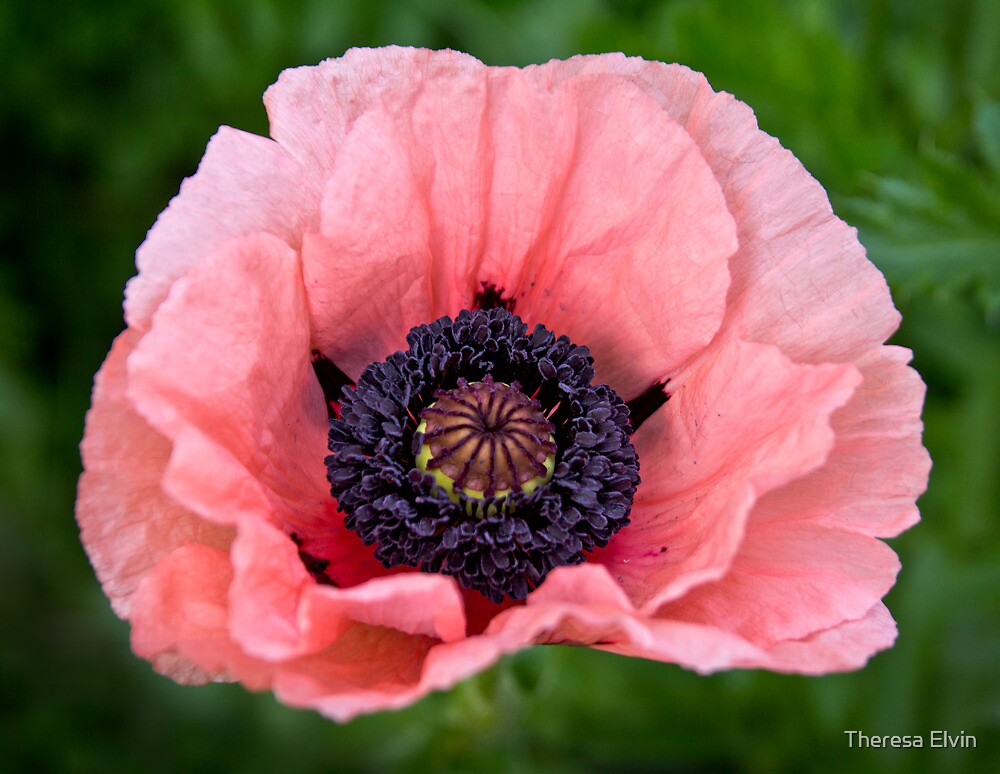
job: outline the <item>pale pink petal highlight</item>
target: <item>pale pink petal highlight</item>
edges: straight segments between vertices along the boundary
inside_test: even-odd
[[[352,129],[355,121],[383,98],[392,98],[404,103],[444,78],[483,72],[486,67],[472,56],[452,51],[436,51],[399,47],[377,49],[353,48],[339,58],[327,60],[317,65],[283,70],[277,82],[268,89],[264,97],[270,123],[271,135],[307,167],[321,169],[325,176],[330,172],[347,135]]]
[[[126,320],[131,327],[144,331],[148,329],[154,312],[167,295],[174,282],[218,250],[230,239],[257,232],[273,234],[295,248],[299,246],[304,232],[316,225],[322,178],[297,163],[281,146],[271,140],[223,126],[210,142],[196,174],[184,181],[178,194],[158,218],[136,255],[139,274],[127,283],[125,308]]]
[[[430,269],[434,262],[430,242],[431,226],[427,193],[419,184],[407,148],[388,118],[382,111],[373,111],[361,119],[357,128],[345,141],[345,151],[333,168],[323,201],[323,233],[308,234],[303,247],[303,268],[316,346],[355,380],[367,365],[405,346],[405,334],[418,320],[427,321],[442,315],[441,306],[435,308]]]
[[[562,136],[546,131],[549,153],[560,162],[548,176],[551,203],[532,243],[511,251],[510,238],[502,240],[502,252],[487,247],[481,271],[517,299],[528,323],[542,322],[551,329],[587,345],[594,355],[598,382],[607,382],[625,397],[634,397],[706,345],[721,325],[729,282],[727,259],[737,247],[735,228],[720,189],[699,151],[687,134],[648,98],[627,81],[609,78],[583,78],[558,85],[547,101],[558,108],[557,95],[572,107],[575,123]],[[522,222],[527,218],[518,210],[532,206],[532,192],[511,190],[510,208]],[[526,115],[510,121],[513,133],[527,134],[538,118]],[[525,189],[538,185],[530,175],[521,182]]]

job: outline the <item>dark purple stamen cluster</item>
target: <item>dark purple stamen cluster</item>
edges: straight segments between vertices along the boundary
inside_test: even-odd
[[[454,321],[446,317],[411,330],[407,337],[408,348],[366,368],[355,389],[343,388],[340,417],[330,420],[328,478],[348,528],[355,530],[385,566],[413,566],[425,571],[448,573],[496,603],[504,598],[523,599],[554,567],[584,562],[586,552],[603,545],[626,524],[639,478],[637,457],[630,441],[629,409],[610,387],[590,384],[594,374],[589,350],[538,326],[530,334],[521,319],[502,308],[461,312]],[[414,459],[424,439],[416,430],[418,415],[434,402],[436,392],[454,390],[462,379],[471,384],[489,376],[493,382],[519,385],[521,391],[538,402],[552,426],[558,452],[553,479],[530,494],[511,492],[504,506],[491,513],[470,507],[464,494],[456,504],[430,475],[417,470]]]

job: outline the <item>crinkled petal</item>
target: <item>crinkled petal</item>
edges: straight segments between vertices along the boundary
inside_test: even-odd
[[[178,194],[158,218],[136,255],[139,274],[129,281],[126,291],[125,314],[130,327],[143,331],[149,328],[153,314],[176,280],[203,262],[231,239],[258,232],[273,234],[295,248],[299,247],[303,233],[315,225],[323,178],[301,166],[279,145],[271,140],[224,126],[211,140],[196,174],[184,181]]]
[[[900,566],[895,553],[882,542],[870,537],[802,522],[762,523],[751,520],[739,551],[725,576],[719,580],[693,589],[680,599],[662,608],[658,614],[669,618],[713,625],[733,632],[761,647],[769,647],[782,640],[797,640],[846,621],[862,618],[894,584]]]
[[[159,561],[143,579],[135,595],[131,616],[133,649],[137,655],[149,659],[163,674],[185,682],[235,679],[258,691],[269,686],[273,669],[268,665],[243,653],[230,637],[228,629],[228,590],[233,577],[228,552],[201,545],[185,545]]]
[[[504,645],[497,640],[479,637],[440,644],[429,638],[408,636],[392,629],[356,624],[322,653],[284,664],[275,682],[274,689],[279,700],[291,706],[310,707],[333,719],[344,722],[360,714],[407,706],[432,691],[447,689],[466,677],[486,669],[505,652]]]
[[[606,382],[627,398],[637,395],[707,345],[721,324],[729,281],[727,260],[736,248],[735,225],[708,166],[686,133],[650,99],[626,81],[608,78],[580,78],[555,87],[556,95],[568,91],[576,110],[573,134],[558,142],[570,160],[556,181],[551,213],[525,254],[521,245],[502,244],[502,250],[487,250],[481,273],[507,289],[522,304],[527,323],[544,322],[550,328],[588,346],[594,355],[598,382]],[[517,123],[525,134],[535,119],[526,112]],[[526,190],[512,200],[529,207],[532,203]],[[518,169],[509,186],[524,178]]]
[[[495,619],[486,633],[500,639],[531,643],[581,644],[623,654],[677,663],[700,672],[708,672],[764,659],[764,653],[738,636],[715,627],[644,616],[635,609],[605,568],[599,565],[585,565],[558,568],[550,574],[541,588],[529,597],[527,606],[510,609]]]
[[[406,332],[414,325],[470,307],[485,282],[501,288],[530,325],[538,322],[587,344],[594,354],[599,376],[625,395],[637,394],[706,345],[722,322],[728,276],[726,260],[736,247],[735,228],[719,188],[693,142],[649,99],[625,80],[584,78],[548,91],[528,83],[519,71],[504,71],[444,80],[402,103],[376,104],[356,122],[335,162],[323,202],[322,233],[306,238],[303,259],[316,343],[349,374],[356,376],[365,365],[403,346]]]
[[[308,586],[316,585],[299,558],[295,545],[287,535],[260,519],[246,518],[241,520],[231,554],[233,581],[229,595],[232,635],[245,651],[257,657],[269,660],[283,660],[308,650],[299,620],[301,601]],[[333,636],[346,628],[342,626]]]
[[[322,538],[305,540],[304,549],[336,562],[330,573],[331,580],[349,586],[386,573],[355,534],[346,529],[329,492],[324,462],[327,450],[328,419],[325,400],[311,365],[311,338],[298,255],[281,240],[263,233],[232,240],[177,282],[155,315],[152,328],[129,361],[129,395],[146,419],[173,442],[173,450],[162,480],[164,491],[206,519],[233,525],[242,515],[268,520],[289,533]]]
[[[140,340],[140,334],[127,329],[116,340],[95,381],[92,408],[88,414],[84,439],[81,445],[84,472],[80,479],[76,512],[84,545],[116,613],[123,617],[129,617],[132,595],[141,579],[160,559],[183,545],[198,543],[225,549],[232,539],[233,531],[201,519],[166,496],[159,486],[171,449],[170,443],[133,410],[125,398],[126,384],[126,361]]]
[[[910,351],[896,347],[882,347],[868,353],[858,361],[864,380],[850,401],[831,417],[837,438],[826,464],[816,471],[771,493],[760,502],[754,512],[755,519],[779,522],[806,520],[879,537],[892,537],[914,524],[920,517],[915,501],[926,488],[931,461],[928,453],[921,443],[922,425],[920,413],[926,388],[918,374],[906,365],[910,358]]]
[[[172,497],[206,518],[229,524],[246,514],[292,524],[323,515],[329,497],[323,463],[326,447],[327,419],[324,399],[310,364],[309,331],[297,256],[285,243],[266,234],[233,240],[175,284],[171,294],[154,315],[152,328],[129,359],[129,397],[147,420],[175,443],[163,486]]]
[[[858,617],[798,639],[782,640],[764,649],[720,625],[673,620],[664,610],[651,617],[636,609],[604,567],[590,564],[554,569],[541,589],[530,595],[526,606],[513,608],[496,617],[486,634],[512,648],[511,643],[555,643],[585,645],[616,653],[675,663],[705,674],[727,668],[764,668],[780,671],[814,674],[855,669],[863,666],[873,654],[890,646],[895,638],[895,625],[883,604],[877,603]]]
[[[417,184],[405,144],[383,112],[373,110],[363,117],[348,139],[330,178],[323,201],[323,233],[307,235],[303,248],[303,268],[316,346],[355,380],[367,365],[405,346],[405,335],[418,321],[425,322],[444,314],[432,286],[434,261],[430,241],[430,208],[426,192]]]
[[[893,305],[884,277],[867,258],[854,230],[834,215],[824,189],[776,139],[759,130],[752,109],[725,92],[714,92],[703,76],[684,67],[612,54],[553,62],[528,70],[542,82],[570,80],[586,73],[615,73],[629,78],[686,129],[708,163],[724,193],[728,207],[738,224],[739,249],[729,262],[732,279],[726,323],[744,339],[777,345],[797,362],[848,361],[881,344],[897,328],[900,318]]]
[[[229,601],[234,575],[228,554],[208,546],[182,546],[161,561],[144,579],[136,595],[135,614],[132,619],[132,646],[137,654],[152,661],[157,670],[179,682],[202,683],[212,680],[236,679],[255,691],[271,687],[286,704],[312,708],[343,722],[360,713],[408,705],[431,691],[447,688],[496,661],[505,651],[502,643],[484,638],[465,639],[445,644],[427,636],[407,634],[396,629],[363,623],[351,623],[321,652],[285,660],[266,661],[247,655],[233,640],[229,631]]]
[[[870,536],[892,534],[910,525],[917,515],[914,500],[925,487],[929,460],[920,440],[919,410],[925,386],[908,366],[909,352],[889,346],[873,351],[859,362],[864,380],[848,403],[833,413],[831,420],[836,440],[826,463],[818,469],[768,493],[755,504],[743,542],[730,570],[723,579],[697,588],[665,609],[666,614],[687,620],[718,623],[765,647],[781,640],[798,639],[848,620],[858,619],[893,586],[899,563],[893,551]]]
[[[394,629],[409,635],[417,635],[450,642],[465,636],[465,620],[461,597],[454,580],[444,576],[410,572],[371,580],[348,589],[317,585],[305,570],[292,541],[282,532],[259,520],[248,519],[241,523],[238,536],[233,545],[232,558],[235,574],[230,596],[232,611],[232,633],[247,653],[270,660],[281,660],[316,653],[332,646],[338,638],[357,623]]]
[[[182,546],[164,559],[146,576],[136,594],[132,627],[132,646],[137,654],[152,661],[159,671],[180,682],[201,683],[211,680],[237,679],[255,691],[271,687],[284,703],[312,708],[343,722],[358,714],[410,704],[432,690],[444,689],[491,664],[511,646],[483,637],[444,643],[426,635],[412,635],[392,628],[360,622],[347,624],[335,639],[318,652],[294,658],[267,661],[246,654],[234,640],[229,631],[230,600],[236,580],[228,554],[208,546]]]
[[[858,669],[864,666],[873,655],[892,646],[897,636],[896,625],[884,604],[878,602],[862,618],[842,622],[838,625],[800,640],[791,640],[778,643],[769,649],[767,661],[756,665],[772,670],[816,675]]]
[[[878,603],[859,619],[840,622],[835,626],[798,640],[784,640],[763,651],[727,630],[709,625],[687,624],[673,620],[643,619],[640,630],[649,634],[643,638],[622,639],[595,647],[620,654],[674,662],[703,673],[733,668],[761,668],[773,671],[813,675],[855,670],[863,667],[874,654],[891,646],[896,636],[895,624],[884,605]]]
[[[721,577],[736,555],[751,507],[762,494],[822,465],[835,441],[829,415],[848,400],[861,379],[855,367],[846,364],[813,366],[793,363],[774,347],[737,341],[718,345],[671,386],[671,398],[633,437],[642,465],[643,484],[638,490],[631,517],[633,523],[594,558],[606,565],[636,603],[650,609],[678,597],[697,584]]]
[[[352,48],[339,58],[326,60],[318,65],[288,69],[282,72],[277,82],[266,91],[264,99],[269,118],[271,135],[307,167],[315,167],[328,174],[355,122],[384,97],[407,103],[425,89],[433,89],[438,79],[481,72],[487,68],[473,56],[453,51],[433,51],[393,46],[379,49]]]

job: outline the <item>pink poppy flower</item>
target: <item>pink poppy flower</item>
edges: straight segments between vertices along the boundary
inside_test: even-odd
[[[883,277],[867,260],[853,230],[833,215],[823,189],[778,142],[758,129],[750,109],[688,69],[616,55],[585,56],[524,69],[487,67],[463,53],[394,49],[349,51],[343,58],[285,72],[265,96],[273,140],[223,127],[137,252],[138,274],[126,288],[126,328],[98,374],[84,438],[77,515],[85,547],[116,613],[131,622],[133,650],[178,682],[234,680],[337,719],[412,702],[531,644],[570,643],[680,664],[703,673],[742,666],[814,674],[857,668],[894,641],[896,625],[881,602],[900,566],[883,541],[914,524],[930,461],[920,442],[923,385],[900,348],[882,344],[900,322]]]

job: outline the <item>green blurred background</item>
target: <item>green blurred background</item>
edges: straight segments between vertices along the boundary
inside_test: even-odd
[[[1000,448],[1000,3],[989,0],[686,2],[373,0],[369,2],[294,0],[103,2],[0,0],[0,147],[4,148],[0,235],[0,766],[4,771],[340,770],[603,771],[775,770],[1000,771]],[[391,43],[458,48],[493,64],[521,65],[579,53],[615,51],[688,64],[755,108],[761,127],[781,139],[827,187],[837,213],[859,228],[872,260],[885,271],[906,322],[893,341],[915,350],[914,364],[928,384],[925,437],[935,463],[920,525],[893,542],[904,568],[887,602],[899,622],[900,641],[861,672],[816,679],[748,672],[699,677],[675,667],[570,648],[537,648],[508,659],[488,673],[400,712],[378,714],[341,726],[231,685],[182,689],[130,654],[127,626],[112,615],[80,547],[72,514],[80,438],[93,375],[122,324],[120,302],[135,248],[185,176],[194,172],[208,139],[220,123],[267,134],[261,95],[282,69],[339,55],[349,46]],[[847,729],[873,734],[928,734],[933,728],[976,735],[977,750],[861,750],[847,748]]]

